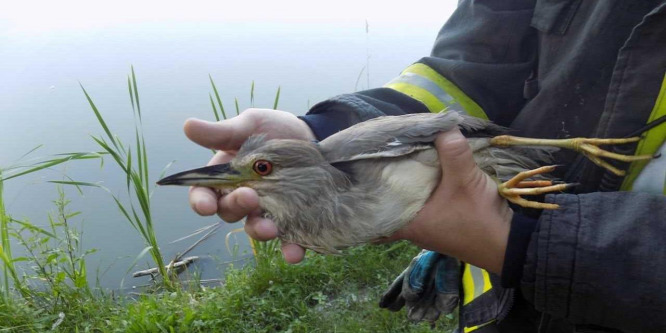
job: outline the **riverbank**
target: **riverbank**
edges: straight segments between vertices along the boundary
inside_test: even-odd
[[[404,310],[396,313],[381,309],[377,305],[382,292],[409,262],[419,249],[403,243],[395,245],[365,246],[349,250],[342,256],[310,255],[304,263],[297,265],[286,264],[277,252],[258,259],[257,266],[237,267],[227,270],[224,284],[217,287],[193,288],[189,290],[180,289],[176,291],[151,293],[132,299],[109,292],[92,296],[84,293],[68,295],[67,301],[49,308],[35,308],[23,299],[16,298],[11,301],[4,299],[0,302],[0,332],[41,332],[51,330],[59,332],[432,332],[429,323],[414,324],[408,321]],[[452,330],[455,321],[450,318],[441,318],[437,327],[446,332]]]

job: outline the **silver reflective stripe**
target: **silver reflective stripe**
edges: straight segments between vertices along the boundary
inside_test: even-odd
[[[474,282],[474,298],[478,297],[479,296],[483,293],[484,289],[484,280],[483,273],[481,269],[475,266],[471,265],[469,265],[471,274]]]
[[[405,83],[419,87],[427,91],[434,96],[446,106],[448,111],[452,110],[465,113],[464,109],[447,93],[435,83],[423,76],[413,73],[404,73],[395,78],[386,85],[389,85],[395,83]]]
[[[657,150],[657,154],[661,154],[662,157],[651,160],[644,168],[635,180],[632,187],[632,191],[644,192],[658,194],[666,194],[666,143],[662,143],[661,147]]]

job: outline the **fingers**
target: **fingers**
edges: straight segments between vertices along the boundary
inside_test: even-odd
[[[215,214],[218,210],[218,195],[212,189],[203,187],[191,187],[189,191],[189,203],[193,210],[200,215],[205,216],[209,216]],[[224,152],[218,152],[208,163],[207,165],[212,165],[225,163],[232,159],[234,155]]]
[[[282,250],[285,261],[291,264],[295,264],[300,262],[304,259],[305,253],[305,249],[300,246],[295,244],[283,243],[282,246]]]
[[[273,239],[278,236],[278,231],[274,222],[269,219],[264,218],[259,215],[259,210],[254,210],[248,217],[245,224],[245,232],[251,237],[259,241],[265,241]],[[299,245],[287,243],[282,243],[282,250],[284,259],[289,263],[293,264],[301,262],[304,258],[305,254],[305,249]]]
[[[435,141],[435,145],[438,151],[438,154],[443,173],[447,182],[458,182],[458,184],[468,184],[480,176],[482,172],[477,167],[473,157],[472,151],[466,139],[458,129],[457,129],[440,134]]]
[[[204,216],[209,216],[215,214],[217,211],[217,194],[212,190],[208,188],[200,187],[190,187],[189,194],[189,202],[192,209],[198,214]]]
[[[257,193],[253,189],[245,187],[241,187],[226,195],[220,198],[217,203],[217,212],[220,217],[227,222],[236,222],[259,208],[259,198]]]
[[[224,150],[237,150],[248,137],[255,133],[257,126],[256,118],[252,115],[255,113],[243,113],[240,115],[230,119],[217,122],[210,122],[194,118],[187,119],[184,125],[184,131],[187,137],[192,141],[202,146],[213,149]]]
[[[247,219],[245,225],[245,232],[251,237],[259,241],[265,241],[273,239],[278,236],[278,231],[276,226],[272,220],[261,217],[259,214],[253,212]]]

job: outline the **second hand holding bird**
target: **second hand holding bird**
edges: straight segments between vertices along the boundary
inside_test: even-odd
[[[408,240],[425,249],[448,255],[498,274],[502,267],[513,213],[504,198],[499,195],[497,182],[479,168],[476,163],[467,140],[458,129],[437,135],[435,143],[443,176],[435,190],[417,216],[406,226],[386,240],[390,241],[403,239]]]

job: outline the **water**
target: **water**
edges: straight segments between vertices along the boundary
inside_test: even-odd
[[[280,109],[303,115],[312,104],[334,95],[353,91],[360,72],[370,54],[370,80],[363,73],[358,88],[381,86],[410,64],[428,53],[442,20],[415,23],[390,21],[370,25],[370,34],[365,34],[365,20],[243,22],[239,21],[198,23],[179,21],[111,24],[85,29],[63,28],[35,32],[0,23],[0,167],[14,164],[19,157],[37,145],[45,145],[31,156],[35,157],[64,152],[99,150],[89,136],[103,134],[81,91],[79,82],[85,86],[112,129],[126,142],[133,140],[132,114],[127,91],[127,76],[131,64],[135,67],[142,107],[145,135],[148,146],[151,180],[155,181],[164,166],[175,160],[170,172],[201,166],[210,158],[211,152],[188,141],[182,133],[182,123],[188,116],[213,120],[208,94],[211,90],[208,75],[215,79],[228,113],[233,113],[233,98],[238,96],[242,109],[249,107],[250,83],[255,80],[255,106],[271,107],[277,86],[282,88]],[[85,188],[83,195],[72,189],[66,191],[73,202],[70,209],[83,211],[75,220],[82,225],[84,247],[99,250],[88,258],[88,271],[99,270],[102,287],[117,288],[124,277],[128,286],[147,282],[127,277],[128,269],[136,256],[145,246],[138,234],[121,215],[108,194],[98,189]],[[100,182],[117,194],[124,195],[124,177],[110,159],[102,169],[96,161],[77,162],[9,181],[5,185],[6,208],[13,217],[45,226],[47,212],[54,210],[55,186],[45,181],[63,179],[65,174],[79,181]],[[190,241],[170,245],[166,244],[218,219],[214,217],[199,217],[189,209],[186,188],[155,188],[152,205],[158,238],[168,259],[187,247]],[[219,278],[224,262],[249,256],[248,240],[241,232],[231,237],[239,252],[232,256],[224,246],[224,234],[241,225],[228,224],[214,237],[190,254],[212,256],[202,267],[204,278]],[[149,265],[146,258],[135,269],[146,269]],[[14,246],[15,255],[21,255],[19,246]]]

